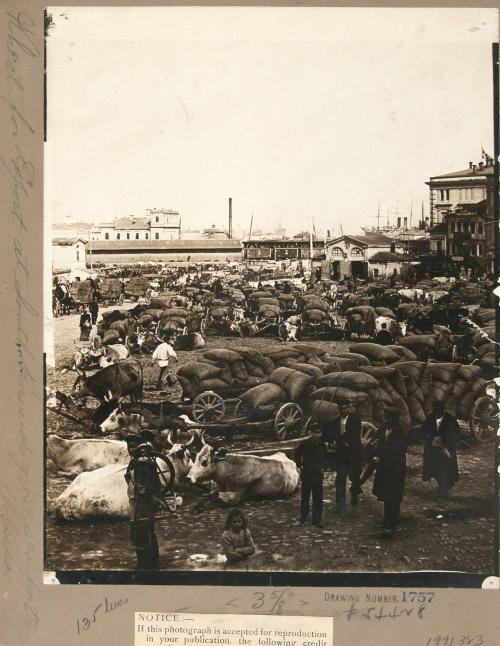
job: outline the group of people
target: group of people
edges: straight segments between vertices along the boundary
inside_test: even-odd
[[[327,444],[334,448],[336,468],[335,489],[335,513],[341,515],[346,513],[347,481],[350,480],[350,504],[356,507],[361,489],[360,480],[364,459],[364,451],[361,439],[361,420],[350,401],[346,400],[339,403],[340,415],[326,428],[313,427],[310,437],[300,444],[294,457],[301,474],[301,495],[300,522],[305,523],[309,517],[311,497],[312,501],[312,524],[322,529],[324,472],[328,462]],[[400,521],[400,510],[405,487],[407,438],[399,419],[400,412],[396,409],[389,409],[385,422],[379,427],[371,456],[376,469],[373,486],[373,495],[385,504],[382,525],[382,537],[393,538]],[[442,401],[434,401],[431,413],[422,426],[424,444],[422,481],[437,480],[437,497],[445,500],[458,478],[458,466],[455,448],[460,437],[460,430],[456,419],[446,411]]]

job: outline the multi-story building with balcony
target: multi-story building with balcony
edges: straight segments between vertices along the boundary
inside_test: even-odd
[[[466,269],[476,273],[494,273],[495,245],[494,188],[495,184],[493,159],[483,153],[484,161],[477,164],[469,163],[469,168],[464,170],[433,177],[426,183],[430,190],[430,203],[431,223],[437,225],[433,230],[436,234],[436,252],[447,255],[458,269]]]

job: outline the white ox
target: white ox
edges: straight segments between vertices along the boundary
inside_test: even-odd
[[[405,289],[399,289],[397,293],[410,301],[414,302],[421,301],[426,297],[423,290],[419,288],[407,288]]]
[[[54,502],[53,507],[57,518],[61,520],[90,520],[104,518],[130,518],[130,508],[128,494],[128,486],[125,479],[128,464],[112,464],[100,468],[94,471],[81,473],[74,480],[60,495]],[[189,451],[186,447],[175,443],[167,454],[173,464],[175,473],[175,485],[188,474],[193,464]],[[163,485],[167,485],[169,472],[167,466],[163,460],[156,458],[160,479]]]
[[[56,435],[49,435],[47,439],[47,455],[50,461],[60,475],[71,477],[75,476],[83,472],[95,470],[108,465],[128,463],[130,456],[128,452],[126,442],[107,439],[83,439],[67,440]]]
[[[217,483],[219,499],[227,503],[237,503],[243,499],[274,498],[282,498],[290,496],[295,490],[299,481],[299,472],[294,462],[281,452],[268,456],[258,456],[227,453],[222,459],[214,457],[214,449],[206,443],[197,456],[194,464],[187,477],[194,483],[206,480],[213,480]]]

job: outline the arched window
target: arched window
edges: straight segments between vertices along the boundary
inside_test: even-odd
[[[364,254],[362,249],[357,247],[353,247],[350,253],[353,256],[361,257],[365,255]]]
[[[109,234],[107,231],[105,234],[105,239],[108,240],[109,238]]]
[[[331,255],[334,256],[339,257],[343,256],[343,252],[341,248],[339,247],[333,247],[331,251]]]

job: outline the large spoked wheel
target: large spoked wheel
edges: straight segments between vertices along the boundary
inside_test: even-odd
[[[223,399],[216,393],[212,391],[206,391],[196,397],[193,402],[192,413],[196,422],[212,422],[220,420],[225,415],[226,407]]]
[[[175,470],[172,462],[167,456],[161,453],[155,453],[155,459],[157,471],[162,488],[162,495],[165,495],[173,489],[175,481]]]
[[[302,432],[304,415],[300,405],[290,402],[281,406],[276,413],[274,421],[274,430],[278,438],[281,440],[300,437]]]
[[[474,404],[471,413],[469,423],[470,430],[473,436],[481,443],[491,443],[495,440],[499,425],[498,412],[497,406],[493,398],[488,395],[484,395],[477,400]]]
[[[320,431],[321,429],[319,425],[314,420],[312,417],[308,417],[305,422],[300,433],[300,437],[306,437],[310,435],[312,431]]]

